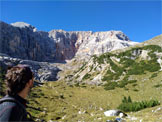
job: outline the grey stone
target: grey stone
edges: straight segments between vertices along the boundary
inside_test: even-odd
[[[20,64],[29,66],[33,72],[35,76],[35,79],[41,82],[50,81],[56,81],[58,78],[57,74],[60,70],[59,68],[52,63],[42,62],[33,61],[29,60],[23,60],[15,58],[7,57],[6,55],[4,56],[5,55],[0,55],[0,67],[1,67],[5,70],[7,70],[8,67],[13,66]]]
[[[109,110],[104,112],[105,116],[119,116],[121,112],[122,113],[123,113],[123,116],[127,116],[127,114],[125,114],[125,113],[119,110]]]

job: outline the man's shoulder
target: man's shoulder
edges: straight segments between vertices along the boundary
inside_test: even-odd
[[[2,98],[0,101],[1,101],[0,108],[0,122],[1,120],[6,121],[10,119],[14,121],[21,120],[19,119],[21,116],[21,119],[24,115],[24,111],[20,106],[20,105],[15,102],[13,101],[15,100],[9,99],[7,100],[6,98]]]
[[[6,106],[9,105],[15,107],[19,105],[15,102],[11,101],[6,101],[1,103],[0,102],[0,106],[3,105],[1,106],[6,105]]]
[[[7,95],[5,96],[4,97],[0,99],[0,104],[8,103],[12,103],[16,104],[16,99],[13,97]]]
[[[6,108],[7,109],[14,109],[19,108],[19,106],[15,101],[13,98],[9,97],[6,97],[6,96],[0,99],[0,109]]]
[[[1,107],[0,108],[6,107],[5,108],[7,107],[8,108],[13,108],[17,109],[21,107],[22,109],[22,105],[20,105],[20,104],[14,97],[8,96],[6,96],[0,99],[0,105]]]
[[[0,111],[1,111],[0,115],[1,115],[5,112],[8,113],[12,113],[13,115],[18,114],[18,115],[23,114],[27,113],[26,112],[22,105],[19,105],[22,103],[20,103],[15,99],[14,98],[9,96],[6,96],[1,99],[0,100]]]

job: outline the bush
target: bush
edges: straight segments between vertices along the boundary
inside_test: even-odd
[[[122,103],[131,103],[132,101],[130,96],[128,96],[128,98],[124,96],[122,100]]]
[[[130,50],[123,52],[118,55],[117,58],[120,58],[126,56],[130,57],[132,55],[131,52],[133,50]]]
[[[158,100],[140,101],[142,102],[132,102],[130,95],[127,99],[125,96],[122,100],[122,102],[118,107],[118,109],[123,110],[125,112],[133,112],[141,110],[141,109],[153,107],[161,104],[160,103]]]
[[[128,84],[132,83],[136,83],[138,81],[136,80],[128,80],[128,76],[127,76],[121,81],[119,81],[117,87],[123,88],[124,87]]]
[[[159,62],[158,64],[156,60],[151,60],[147,63],[149,64],[145,67],[149,72],[155,72],[160,70],[161,68]]]
[[[157,87],[162,87],[162,84],[156,84],[158,85],[154,85],[154,87],[159,88]]]
[[[120,53],[118,56],[118,58],[122,58],[121,59],[120,63],[122,63],[124,67],[123,68],[131,67],[130,68],[128,71],[128,74],[131,75],[137,75],[144,74],[144,71],[154,72],[160,70],[160,66],[158,62],[157,64],[157,59],[156,54],[153,53],[156,52],[162,52],[162,48],[160,46],[154,45],[150,45],[140,48],[132,48],[132,49],[125,52]],[[138,63],[128,57],[131,57],[132,56],[132,52],[135,50],[150,50],[149,55],[151,58],[151,60],[146,63],[145,61],[142,61]],[[125,57],[127,56],[128,58]]]
[[[160,46],[156,45],[149,45],[142,48],[145,50],[152,50],[152,52],[157,52],[155,51],[159,52],[162,52],[162,48]]]
[[[108,75],[105,75],[102,79],[102,81],[110,81],[114,79],[114,75],[113,74],[111,75],[106,76]]]
[[[136,63],[135,62],[129,70],[128,69],[128,74],[131,75],[137,75],[144,74],[143,64],[142,67],[140,64]]]
[[[134,87],[138,85],[136,84],[131,85]]]
[[[152,74],[150,78],[152,78],[157,77],[157,73],[153,73],[155,74]]]
[[[82,66],[80,67],[78,71],[75,72],[77,73],[78,72],[82,72],[84,70],[87,63],[88,62],[84,62]]]
[[[93,69],[93,65],[90,66],[90,71],[89,71],[90,73]]]
[[[110,61],[110,57],[113,56],[117,56],[114,54],[109,53],[105,53],[103,54],[98,57],[95,55],[93,55],[93,62],[96,63],[96,62],[100,64],[104,64],[106,61],[108,63]],[[105,62],[104,63],[104,61],[105,61]]]
[[[124,66],[124,68],[125,68],[129,67],[135,63],[135,61],[131,59],[127,58],[123,58],[122,57],[121,62]]]
[[[109,68],[106,73],[102,79],[104,81],[108,81],[115,80],[119,79],[119,78],[122,74],[124,70],[125,69],[117,65],[111,60],[109,60],[110,65],[112,70],[116,72],[115,73],[111,72]]]
[[[80,87],[80,85],[81,84],[77,83],[73,85],[75,85],[75,87]]]
[[[117,88],[117,83],[115,82],[109,82],[105,84],[104,87],[105,90],[111,90],[115,89],[116,86]]]
[[[133,88],[133,91],[138,92],[139,90],[135,88],[134,90]]]
[[[75,76],[76,79],[80,77],[80,75],[78,73],[76,77]]]
[[[123,80],[119,82],[117,86],[118,87],[122,88],[126,86],[128,84],[126,80]]]
[[[143,61],[142,61],[139,63],[133,63],[128,71],[128,74],[131,75],[139,75],[144,74],[145,71],[154,72],[159,71],[161,68],[159,64],[158,62],[157,64],[157,59],[153,59],[147,62],[147,63]]]
[[[104,86],[105,87],[105,90],[112,90],[115,89],[116,87],[119,87],[119,88],[124,88],[127,84],[130,84],[130,83],[136,83],[137,82],[137,80],[128,80],[128,76],[125,76],[125,78],[122,80],[117,82],[110,82],[108,81],[108,83],[105,84]],[[110,75],[110,76],[104,77],[102,80],[106,80],[110,78],[112,79],[113,77],[112,77],[113,75]],[[112,76],[110,77],[110,76]]]
[[[91,74],[88,74],[88,73],[84,75],[82,79],[83,80],[89,79],[91,76]]]

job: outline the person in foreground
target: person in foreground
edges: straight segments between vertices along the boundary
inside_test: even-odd
[[[27,105],[27,101],[26,99],[30,91],[33,86],[34,80],[34,76],[31,70],[28,66],[22,65],[18,65],[9,69],[6,74],[5,80],[7,87],[7,95],[1,99],[0,100],[0,122],[7,121],[7,122],[10,121],[34,121],[30,118],[28,118],[29,113],[27,113],[26,109]]]

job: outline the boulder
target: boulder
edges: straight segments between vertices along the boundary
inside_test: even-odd
[[[119,116],[119,115],[123,117],[128,115],[119,110],[107,110],[109,111],[105,111],[104,114],[106,116]]]

